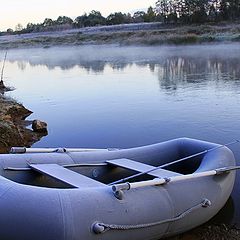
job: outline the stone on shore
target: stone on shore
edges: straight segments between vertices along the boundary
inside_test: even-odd
[[[39,120],[34,120],[32,123],[32,128],[34,132],[47,132],[47,123]]]

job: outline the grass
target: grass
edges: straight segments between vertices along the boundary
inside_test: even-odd
[[[88,33],[82,31],[68,34],[70,33],[61,32],[57,35],[37,36],[32,35],[31,37],[22,39],[17,38],[13,38],[8,41],[0,41],[0,48],[4,49],[7,48],[34,47],[43,47],[47,48],[52,46],[92,44],[113,44],[134,45],[172,45],[197,44],[211,42],[240,41],[240,23],[230,24],[221,23],[223,24],[184,25],[167,26],[153,30],[146,30],[130,31],[126,29],[124,30],[108,32],[110,31],[103,32],[99,31]]]

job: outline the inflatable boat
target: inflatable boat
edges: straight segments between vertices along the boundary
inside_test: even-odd
[[[225,146],[202,141],[185,138],[181,138],[157,144],[129,149],[34,149],[16,148],[12,149],[12,154],[0,154],[0,239],[9,240],[82,240],[123,240],[127,239],[148,240],[155,240],[187,231],[211,219],[225,204],[231,193],[235,178],[235,160],[232,152]]]

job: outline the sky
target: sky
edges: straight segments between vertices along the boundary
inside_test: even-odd
[[[138,10],[144,10],[151,6],[155,6],[156,0],[0,0],[1,5],[0,24],[0,31],[4,31],[8,28],[12,28],[15,29],[16,24],[21,23],[25,27],[27,23],[39,23],[43,22],[46,17],[50,18],[55,19],[59,16],[63,15],[68,16],[74,19],[76,17],[85,13],[88,13],[92,10],[97,10],[101,12],[103,16],[107,16],[111,13],[120,11],[124,13],[131,12],[131,13]]]

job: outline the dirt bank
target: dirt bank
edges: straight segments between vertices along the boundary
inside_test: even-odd
[[[220,224],[214,225],[204,224],[206,225],[201,226],[186,233],[170,238],[166,238],[165,240],[214,240],[239,240],[240,238],[240,230],[236,229],[235,227],[231,227],[224,224]]]
[[[225,23],[217,24],[191,25],[166,25],[158,23],[148,24],[141,24],[93,27],[74,29],[62,31],[33,33],[28,34],[1,36],[0,39],[0,49],[11,48],[40,47],[63,46],[70,46],[86,44],[103,44],[144,45],[167,45],[172,44],[176,45],[183,44],[198,44],[212,42],[240,42],[240,23],[235,23],[229,24]]]
[[[0,94],[0,153],[4,153],[9,151],[12,146],[31,146],[35,142],[39,140],[43,135],[34,132],[26,128],[27,122],[25,120],[32,112],[25,108],[24,106],[9,98],[7,98]]]

